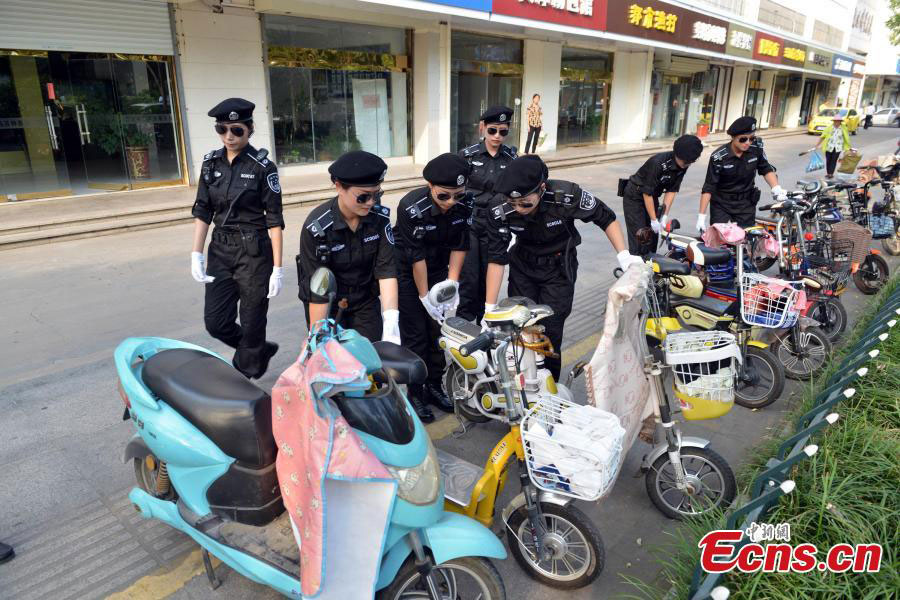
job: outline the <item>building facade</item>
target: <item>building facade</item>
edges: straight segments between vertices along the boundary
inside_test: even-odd
[[[464,147],[478,140],[478,117],[489,104],[507,104],[515,109],[509,143],[522,147],[529,130],[524,111],[537,93],[544,113],[538,153],[573,145],[630,143],[723,131],[738,115],[754,114],[762,128],[802,126],[824,104],[856,102],[865,95],[861,79],[868,50],[864,11],[877,0],[833,2],[809,16],[802,0],[695,0],[691,3],[659,0],[319,0],[69,0],[0,0],[0,201],[194,183],[204,154],[220,144],[206,110],[226,96],[242,96],[256,103],[254,145],[268,148],[283,174],[321,173],[342,152],[361,148],[383,156],[388,164],[421,163],[440,153]]]

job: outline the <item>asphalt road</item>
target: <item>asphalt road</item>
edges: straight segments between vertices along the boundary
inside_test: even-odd
[[[0,568],[0,598],[95,598],[123,590],[128,598],[216,598],[277,597],[272,592],[220,567],[224,586],[212,594],[200,572],[191,540],[159,524],[138,519],[124,498],[133,483],[132,467],[121,463],[122,449],[133,432],[130,423],[123,422],[111,352],[124,337],[143,335],[165,336],[201,344],[230,357],[229,349],[208,337],[202,326],[203,289],[189,276],[190,224],[0,252],[0,303],[2,307],[0,370],[0,539],[16,544],[18,557]],[[613,494],[602,503],[580,506],[596,523],[606,543],[607,567],[592,587],[563,595],[575,599],[612,598],[631,591],[622,574],[652,582],[658,573],[647,550],[677,526],[652,508],[641,480],[632,478],[644,449],[639,442],[631,452]],[[604,235],[593,226],[581,225],[580,267],[575,309],[566,326],[565,357],[569,364],[592,353],[591,337],[599,330],[615,257]],[[684,425],[685,434],[707,437],[735,468],[747,457],[747,450],[775,426],[792,401],[786,398],[754,414],[738,406],[721,420]],[[260,386],[267,389],[294,359],[306,332],[301,307],[296,297],[296,273],[288,267],[283,293],[270,304],[268,336],[282,346]],[[552,177],[573,180],[598,195],[621,215],[621,203],[615,196],[615,181],[639,168],[643,158],[554,171]],[[781,183],[789,190],[805,173],[797,151],[811,147],[814,137],[796,136],[773,140],[766,145],[769,160],[778,167]],[[480,426],[460,440],[449,436],[437,445],[479,465],[502,434],[501,426]],[[710,148],[686,176],[673,211],[688,230],[693,226]],[[499,564],[510,598],[529,599],[564,597],[528,579],[511,559]],[[894,129],[878,128],[860,132],[853,140],[867,158],[892,151],[898,135]],[[293,256],[307,209],[287,210],[286,256]],[[853,289],[843,298],[851,316],[862,305],[863,297]],[[513,495],[508,489],[500,504]]]

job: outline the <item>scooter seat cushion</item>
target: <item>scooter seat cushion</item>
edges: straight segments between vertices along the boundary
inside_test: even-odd
[[[415,385],[425,384],[427,378],[427,367],[422,359],[411,350],[388,341],[378,341],[373,344],[381,360],[382,366],[398,384]]]
[[[692,269],[691,264],[683,262],[657,255],[651,256],[653,263],[657,266],[653,269],[661,275],[689,275]]]
[[[142,370],[142,382],[162,400],[194,425],[224,452],[246,466],[263,467],[272,464],[276,457],[276,448],[271,426],[271,400],[268,394],[256,386],[230,365],[215,356],[199,350],[181,348],[161,351],[146,360]]]
[[[731,260],[732,254],[730,250],[726,248],[712,248],[701,243],[698,248],[703,255],[704,265],[711,266],[725,264]]]

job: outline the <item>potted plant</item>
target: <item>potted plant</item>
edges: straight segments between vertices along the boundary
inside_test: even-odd
[[[697,137],[702,138],[706,137],[709,134],[710,118],[708,115],[703,115],[697,122],[697,129],[696,133]]]
[[[125,141],[125,145],[126,161],[128,165],[131,177],[135,179],[148,179],[150,176],[150,157],[149,146],[153,141],[152,136],[141,129],[139,125],[128,125],[123,127],[123,137]]]

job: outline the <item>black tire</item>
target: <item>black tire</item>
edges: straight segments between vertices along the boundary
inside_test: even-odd
[[[545,526],[549,527],[561,523],[567,523],[582,540],[584,547],[583,556],[579,556],[583,566],[565,578],[552,575],[553,565],[563,559],[553,559],[548,568],[542,567],[540,563],[535,563],[526,555],[513,532],[517,533],[532,551],[534,546],[528,542],[531,530],[526,508],[522,507],[512,514],[508,522],[507,539],[511,554],[527,574],[534,579],[557,589],[577,589],[589,585],[602,571],[605,565],[605,548],[599,532],[593,522],[581,511],[573,505],[562,506],[548,503],[540,503],[540,509],[545,518]],[[562,550],[570,551],[566,545]],[[568,552],[563,557],[569,556]]]
[[[136,482],[138,487],[152,496],[157,497],[163,500],[174,501],[178,497],[174,487],[170,481],[168,492],[162,496],[157,496],[156,489],[156,484],[161,462],[154,456],[150,455],[153,460],[154,468],[151,470],[147,464],[146,458],[134,458],[133,460]]]
[[[447,591],[445,587],[449,582],[444,573],[454,571],[465,573],[468,577],[479,581],[480,591],[482,600],[506,600],[506,593],[504,583],[498,571],[490,560],[480,557],[460,557],[435,566],[433,572],[441,592]],[[414,555],[410,555],[398,572],[391,584],[377,593],[378,600],[402,600],[406,598],[428,598],[427,589],[416,567]],[[475,600],[478,596],[457,595],[454,597],[463,600]]]
[[[832,344],[836,343],[841,337],[846,330],[848,323],[848,314],[839,297],[830,297],[817,299],[808,311],[807,316],[821,323],[820,328],[826,335]]]
[[[868,254],[859,268],[853,275],[853,279],[856,286],[864,295],[873,295],[879,291],[886,283],[890,275],[889,265],[883,257],[875,254]]]
[[[833,347],[824,331],[817,327],[808,327],[800,332],[802,348],[794,350],[791,332],[781,333],[771,348],[784,368],[786,377],[796,380],[808,381],[820,373],[827,367]]]
[[[470,422],[479,423],[483,423],[491,420],[475,408],[468,405],[468,397],[464,391],[459,391],[460,386],[459,377],[463,376],[465,372],[456,364],[451,361],[445,370],[442,382],[443,391],[447,394],[447,396],[457,407],[460,414]],[[476,397],[475,402],[479,401]]]
[[[761,408],[769,405],[776,401],[782,393],[785,385],[785,376],[784,369],[772,352],[766,349],[748,345],[744,358],[744,367],[750,380],[749,382],[737,381],[735,387],[735,403],[746,408]]]
[[[732,503],[736,495],[736,480],[732,469],[723,457],[711,449],[694,447],[683,447],[680,452],[682,464],[692,483],[701,488],[695,492],[686,494],[675,487],[674,473],[667,452],[656,459],[645,477],[646,490],[656,508],[666,516],[673,519],[682,519],[702,514],[716,507],[725,508]],[[711,490],[715,498],[709,499],[703,489]],[[681,501],[674,502],[680,493]],[[712,481],[717,483],[713,486],[709,486]]]

